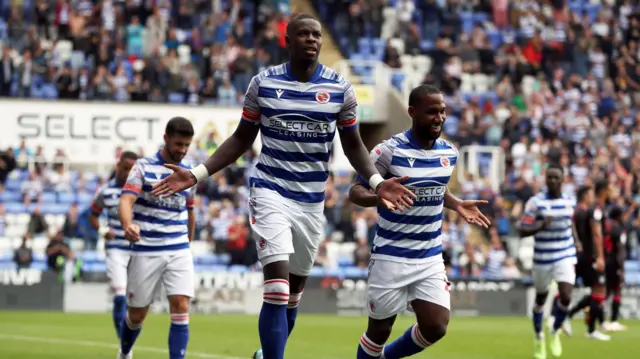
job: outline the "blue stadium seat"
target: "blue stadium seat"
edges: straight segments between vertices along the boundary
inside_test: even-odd
[[[103,261],[100,257],[98,252],[96,251],[83,251],[80,256],[85,263],[90,263],[103,262]]]
[[[87,272],[99,273],[106,272],[106,264],[102,263],[83,263],[82,270],[82,271]]]
[[[9,202],[4,204],[6,213],[18,214],[25,213],[27,210],[23,203],[15,202]]]
[[[5,191],[18,191],[18,193],[21,189],[22,181],[12,178],[8,178],[6,182],[5,183]]]
[[[65,214],[69,211],[69,207],[68,205],[53,203],[45,204],[44,202],[40,207],[42,213],[45,214]],[[32,208],[30,209],[32,209],[36,206],[32,206]]]
[[[34,262],[45,262],[47,261],[47,257],[46,257],[45,253],[34,252],[33,257]]]
[[[85,193],[79,193],[76,199],[79,204],[82,205],[87,205],[91,203],[93,197],[91,194]]]
[[[218,255],[218,258],[219,264],[223,264],[225,265],[229,263],[231,259],[230,255],[225,253],[226,254],[222,254]]]
[[[243,265],[233,265],[229,267],[228,271],[232,273],[242,273],[247,272],[249,271],[248,267],[247,267]]]
[[[16,264],[12,261],[8,262],[0,262],[0,270],[7,270],[16,269]]]
[[[366,278],[368,273],[368,272],[367,268],[363,268],[352,266],[343,269],[345,277],[346,276],[352,278]]]
[[[625,272],[629,273],[634,272],[640,272],[640,261],[636,261],[630,260],[625,262]]]
[[[61,204],[67,204],[67,205],[75,202],[76,200],[76,196],[72,193],[59,193],[57,197],[57,202]]]
[[[42,202],[45,203],[55,203],[56,201],[56,194],[51,192],[44,192],[42,195]]]
[[[201,255],[194,258],[194,263],[198,265],[204,265],[202,266],[211,265],[215,265],[220,264],[219,257],[213,254],[208,254],[206,255]]]
[[[310,274],[311,277],[324,277],[325,275],[325,271],[323,267],[319,267],[315,266],[313,267],[312,268]]]
[[[337,262],[338,262],[339,267],[348,267],[353,266],[354,262],[353,258],[345,257],[340,257],[342,258],[338,258]]]
[[[219,265],[195,265],[195,271],[198,272],[213,272],[211,273],[220,272],[226,272],[228,268],[227,266]]]
[[[31,267],[30,268],[42,271],[44,271],[48,270],[48,266],[47,262],[36,262],[34,261],[31,265]]]
[[[171,103],[184,103],[185,101],[184,94],[180,93],[176,93],[174,92],[168,94],[168,102]]]
[[[19,202],[22,198],[21,194],[17,191],[6,191],[6,190],[1,193],[0,194],[0,202],[4,203],[9,202]]]
[[[0,253],[0,262],[6,261],[10,261],[13,259],[14,253],[11,251],[7,251]]]

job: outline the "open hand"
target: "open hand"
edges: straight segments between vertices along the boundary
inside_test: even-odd
[[[395,209],[402,209],[403,207],[409,209],[413,205],[413,201],[417,198],[415,194],[401,184],[410,178],[407,176],[403,177],[392,178],[384,181],[375,189],[377,194],[381,200],[381,203],[386,207],[389,205],[395,206]]]
[[[490,220],[478,209],[477,205],[483,205],[488,204],[488,201],[482,200],[465,200],[460,203],[456,209],[456,211],[466,222],[470,224],[474,224],[480,226],[484,228],[488,228],[491,224]]]
[[[197,183],[196,179],[190,170],[184,168],[173,164],[165,164],[165,168],[171,169],[173,173],[153,186],[151,194],[155,196],[168,197],[176,193],[180,192],[193,186]]]

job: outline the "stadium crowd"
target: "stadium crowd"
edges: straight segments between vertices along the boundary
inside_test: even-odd
[[[522,266],[508,242],[516,235],[515,224],[527,199],[543,187],[545,166],[554,161],[565,167],[565,192],[572,195],[577,188],[605,175],[615,190],[613,204],[623,207],[630,232],[628,257],[638,259],[637,240],[640,230],[640,123],[638,92],[640,88],[640,19],[636,1],[553,2],[482,0],[467,3],[453,0],[340,1],[329,0],[320,5],[331,7],[334,20],[327,22],[335,34],[346,36],[345,55],[353,55],[363,37],[380,38],[390,18],[394,23],[380,60],[403,72],[402,55],[428,55],[432,68],[423,80],[444,90],[449,112],[444,132],[461,147],[476,144],[502,147],[507,171],[498,191],[485,180],[469,175],[461,189],[465,198],[489,200],[489,205],[482,209],[494,222],[484,241],[469,241],[471,228],[449,211],[443,224],[446,241],[445,256],[453,274],[498,277],[519,277]],[[287,12],[277,10],[278,2],[208,1],[71,1],[62,0],[54,4],[44,1],[12,2],[14,8],[4,8],[4,21],[0,21],[4,57],[0,69],[1,96],[50,97],[127,101],[236,104],[254,73],[284,59],[283,31],[287,21]],[[255,264],[255,249],[246,217],[246,176],[257,154],[249,152],[234,166],[198,186],[196,239],[210,242],[216,253],[230,253],[232,264]],[[354,244],[353,264],[365,268],[375,228],[376,211],[358,209],[346,199],[351,179],[350,173],[334,173],[328,182],[325,214],[327,239],[321,246],[317,265],[332,268],[341,265],[326,247],[335,240]],[[13,166],[26,173],[20,199],[26,203],[38,203],[46,193],[72,191],[89,196],[99,181],[90,181],[64,166],[64,152],[51,159],[39,159],[39,150],[26,145],[1,154],[0,182],[4,182]],[[84,238],[88,248],[95,246],[97,235],[82,221],[83,211],[72,206],[68,216],[77,227],[64,225],[54,238],[65,238],[73,234]],[[213,134],[195,145],[190,156],[198,163],[215,150],[220,140]],[[464,79],[473,74],[486,74],[491,84],[487,91],[465,92]],[[491,158],[482,162],[485,175]],[[33,235],[36,219],[25,237]],[[4,227],[0,218],[0,237]]]
[[[252,76],[266,67],[282,62],[284,53],[284,31],[287,21],[288,1],[195,0],[187,1],[168,0],[136,1],[112,0],[22,0],[0,2],[0,65],[0,96],[115,101],[166,102],[200,104],[236,105],[241,99]]]

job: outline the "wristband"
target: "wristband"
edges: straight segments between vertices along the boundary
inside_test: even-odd
[[[384,183],[384,179],[378,172],[370,177],[369,182],[370,187],[371,187],[375,192],[377,188],[383,181]]]
[[[201,164],[196,167],[190,170],[190,171],[195,178],[196,179],[196,183],[198,183],[205,179],[209,177],[210,175],[207,169],[204,165],[205,164]]]

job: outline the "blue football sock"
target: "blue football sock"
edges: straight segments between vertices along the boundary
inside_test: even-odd
[[[540,309],[534,308],[533,311],[532,319],[533,321],[534,331],[537,337],[540,337],[542,333],[543,321],[543,310],[541,307]]]
[[[127,317],[124,322],[122,326],[120,337],[120,342],[121,352],[124,354],[128,354],[131,350],[141,330],[141,324],[135,324],[131,323]]]
[[[302,292],[298,293],[290,294],[287,309],[287,313],[288,335],[290,336],[293,330],[297,316],[298,310],[298,306],[302,296]]]
[[[384,347],[384,359],[395,359],[408,357],[421,352],[431,344],[428,341],[424,339],[419,329],[418,324],[414,324],[413,326],[406,330],[404,334],[391,343]]]
[[[171,323],[168,340],[169,348],[169,355],[170,359],[184,359],[186,352],[189,339],[189,313],[175,313],[171,315]]]
[[[554,320],[553,330],[555,331],[559,329],[562,325],[568,314],[569,309],[561,304],[559,299],[558,299],[554,301],[553,314],[555,319]]]
[[[287,305],[289,301],[289,282],[283,279],[274,279],[265,281],[264,286],[263,303],[259,318],[258,326],[263,355],[263,359],[283,359],[287,340],[289,332],[288,328]]]
[[[120,338],[121,328],[125,319],[127,311],[126,297],[122,295],[116,295],[113,300],[113,310],[112,315],[114,324],[118,338]]]
[[[383,345],[377,344],[370,340],[365,333],[360,339],[357,352],[357,359],[372,359],[379,358],[382,354],[383,349]]]

